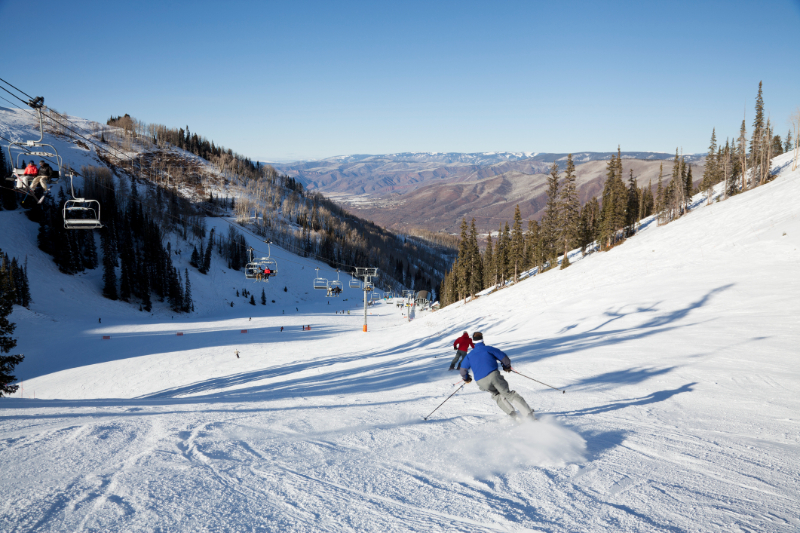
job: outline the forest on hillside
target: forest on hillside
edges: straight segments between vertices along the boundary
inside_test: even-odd
[[[710,202],[714,186],[724,182],[721,201],[769,182],[772,158],[792,150],[796,151],[793,166],[797,166],[800,153],[800,110],[791,118],[795,133],[793,140],[791,128],[784,140],[776,134],[770,120],[765,114],[762,86],[759,82],[749,146],[746,121],[742,121],[738,137],[719,145],[713,128],[702,181],[697,187],[693,186],[692,168],[676,149],[672,172],[667,182],[663,183],[663,165],[654,193],[652,183],[640,187],[631,169],[626,181],[620,149],[606,164],[606,178],[601,198],[593,197],[581,207],[575,187],[575,167],[571,153],[562,176],[556,163],[552,165],[548,181],[546,211],[540,222],[530,220],[525,231],[518,205],[511,226],[507,222],[500,227],[495,241],[490,235],[482,251],[480,246],[474,220],[468,225],[466,218],[462,220],[457,258],[440,285],[440,302],[444,306],[457,301],[475,297],[476,293],[491,287],[503,287],[508,281],[517,282],[521,273],[535,268],[538,274],[560,265],[561,269],[569,267],[568,251],[579,248],[582,252],[611,249],[636,233],[640,221],[655,214],[658,224],[666,224],[688,213],[691,197],[703,191]]]

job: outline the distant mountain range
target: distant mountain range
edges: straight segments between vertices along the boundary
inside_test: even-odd
[[[479,227],[485,230],[495,229],[501,220],[511,219],[515,205],[519,204],[524,218],[540,218],[546,197],[545,185],[550,166],[556,161],[562,171],[566,165],[567,153],[503,152],[484,152],[480,153],[406,153],[338,156],[320,160],[274,165],[276,169],[301,181],[309,190],[317,190],[346,206],[355,213],[386,227],[401,231],[411,227],[423,227],[430,230],[453,232],[461,216],[474,217]],[[579,192],[582,202],[601,192],[605,176],[605,163],[617,152],[577,152],[572,155],[577,167]],[[655,187],[660,167],[663,162],[665,181],[670,177],[674,154],[653,152],[621,152],[626,176],[631,168],[642,187],[651,180]],[[695,180],[701,177],[705,156],[692,154],[684,156],[693,166]]]

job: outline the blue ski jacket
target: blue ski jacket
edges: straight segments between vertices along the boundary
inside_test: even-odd
[[[475,381],[479,380],[498,370],[498,361],[505,366],[511,366],[510,360],[506,354],[497,348],[487,346],[481,341],[477,341],[472,351],[467,354],[462,362],[460,371],[462,378],[467,377],[469,368],[473,369]]]

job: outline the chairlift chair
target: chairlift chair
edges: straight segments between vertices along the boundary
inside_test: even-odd
[[[332,280],[330,283],[329,297],[330,296],[338,297],[341,293],[343,289],[343,283],[339,279],[339,270],[337,270],[337,280]]]
[[[97,200],[78,198],[67,199],[63,208],[64,229],[99,229],[103,227],[100,221],[100,205]]]
[[[317,272],[317,277],[314,278],[313,283],[313,288],[317,290],[328,290],[329,285],[327,279],[319,277],[319,266],[315,269]]]
[[[24,157],[38,157],[47,158],[58,167],[52,171],[47,181],[48,186],[58,183],[62,174],[63,161],[57,150],[53,145],[43,142],[43,120],[41,110],[44,100],[41,96],[29,101],[28,105],[36,110],[39,118],[40,136],[38,140],[30,140],[23,142],[11,141],[7,147],[9,162],[13,165],[12,174],[6,181],[14,181],[15,189],[25,194],[35,197],[28,181],[36,177],[24,175],[25,169],[20,163],[20,159]],[[16,154],[16,158],[12,151],[12,147]]]
[[[349,287],[353,289],[360,289],[361,287],[361,281],[356,278],[353,277],[349,282]]]
[[[265,278],[273,277],[277,275],[278,271],[278,266],[277,261],[271,258],[271,241],[264,241],[268,246],[268,257],[260,259],[261,269],[264,274]]]
[[[365,282],[363,288],[364,291],[369,292],[373,290],[373,284],[370,282]]]

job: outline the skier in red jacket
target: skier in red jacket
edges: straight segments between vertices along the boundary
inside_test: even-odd
[[[469,335],[465,330],[462,336],[455,340],[453,344],[457,352],[456,356],[454,357],[448,370],[455,370],[458,363],[458,369],[461,369],[461,363],[469,348],[474,348],[474,344]]]

